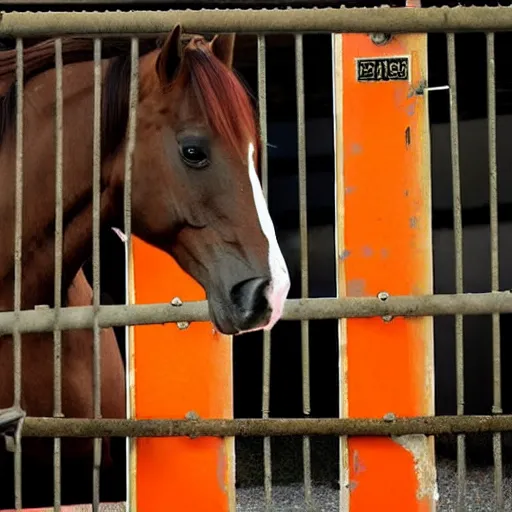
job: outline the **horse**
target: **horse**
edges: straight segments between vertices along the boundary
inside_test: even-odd
[[[199,34],[185,37],[177,24],[160,45],[139,53],[139,91],[136,115],[136,137],[132,170],[132,233],[175,259],[179,266],[205,289],[212,324],[221,334],[232,335],[272,328],[281,317],[290,286],[290,278],[258,178],[261,141],[255,111],[248,93],[233,69],[235,34],[217,34],[209,40]],[[56,73],[52,63],[54,47],[46,41],[27,48],[24,91],[24,160],[21,307],[29,310],[40,304],[53,305],[54,289],[55,172],[54,118]],[[93,108],[94,90],[93,67],[89,52],[79,52],[79,40],[66,37],[63,41],[63,216],[64,220],[62,289],[66,291],[67,305],[90,303],[92,295],[80,269],[92,251],[92,200]],[[123,216],[124,167],[129,109],[130,55],[126,50],[102,60],[101,151],[101,181],[100,212],[102,226],[122,226]],[[62,380],[62,408],[64,417],[91,417],[92,341],[90,330],[63,332]],[[53,351],[51,334],[23,334],[22,339],[22,407],[30,417],[53,415]],[[0,100],[0,223],[4,240],[14,240],[15,138],[16,86],[14,82]],[[23,439],[23,477],[22,496],[24,506],[32,506],[36,493],[44,494],[49,506],[53,488],[52,439]],[[62,443],[62,504],[74,504],[66,494],[66,482],[80,486],[82,503],[91,502],[92,442],[72,439]],[[116,391],[124,386],[124,375],[115,340],[102,341],[102,417],[118,417],[124,410],[124,392],[119,397]],[[13,347],[11,335],[0,338],[0,408],[13,404]],[[5,243],[0,246],[0,311],[13,310],[14,260],[12,247]],[[0,507],[13,507],[12,486],[2,483]],[[0,450],[0,471],[2,476],[12,474],[10,455]],[[108,444],[102,443],[102,480],[109,471]],[[14,56],[7,51],[0,55],[0,67]],[[102,336],[108,338],[112,331],[104,330]]]

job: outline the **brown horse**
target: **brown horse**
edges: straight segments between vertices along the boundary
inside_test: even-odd
[[[132,233],[169,254],[206,289],[212,321],[221,333],[234,334],[272,327],[280,317],[290,284],[287,268],[279,248],[257,176],[259,137],[253,109],[247,94],[232,70],[234,36],[220,35],[209,41],[200,36],[189,37],[183,45],[179,25],[169,34],[162,47],[142,52],[139,61],[140,82],[132,182]],[[30,309],[39,304],[53,304],[54,286],[55,163],[54,138],[55,70],[51,67],[52,45],[43,42],[26,50],[27,63],[24,99],[24,180],[22,289],[22,309]],[[81,55],[75,39],[63,40],[64,192],[63,290],[67,290],[67,305],[90,304],[91,291],[80,269],[92,250],[92,187],[91,172],[93,129],[93,77],[91,60]],[[102,116],[101,225],[122,226],[123,209],[124,165],[129,98],[130,56],[126,52],[102,62]],[[63,412],[66,417],[90,417],[92,398],[92,337],[88,331],[69,331],[63,334]],[[52,371],[52,335],[23,335],[22,405],[29,416],[51,416],[53,412]],[[0,168],[3,172],[0,190],[0,217],[3,241],[14,239],[15,97],[16,87],[14,83],[2,98],[0,117]],[[23,440],[23,506],[41,506],[41,495],[48,506],[52,500],[52,440]],[[91,502],[92,443],[81,440],[70,440],[62,446],[63,502]],[[124,377],[120,356],[111,331],[105,330],[102,346],[102,416],[117,417],[124,413]],[[0,310],[13,310],[13,249],[6,242],[0,246]],[[0,339],[0,408],[13,404],[12,338]],[[11,474],[10,456],[0,450],[1,508],[13,507],[12,484],[3,479]],[[82,490],[79,498],[66,496],[67,485],[74,484]],[[104,444],[103,477],[109,473],[108,445]],[[13,54],[0,55],[0,71],[11,58]]]

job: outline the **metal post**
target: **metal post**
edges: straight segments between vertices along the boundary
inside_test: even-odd
[[[338,280],[338,296],[360,297],[371,296],[384,303],[394,295],[432,294],[429,138],[427,96],[415,94],[415,87],[427,78],[426,35],[393,36],[386,44],[375,44],[369,35],[335,35],[334,69],[336,124],[336,181]],[[431,318],[408,319],[386,316],[378,318],[340,321],[340,414],[350,418],[428,415],[434,413],[433,378],[433,323]],[[420,434],[397,438],[379,439],[351,438],[341,446],[341,510],[354,512],[372,510],[417,511],[434,510],[436,490],[433,439]]]

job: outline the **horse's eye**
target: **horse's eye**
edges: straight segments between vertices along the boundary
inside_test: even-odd
[[[181,155],[186,165],[195,168],[202,168],[208,165],[208,158],[205,152],[201,147],[197,145],[188,144],[181,147]]]

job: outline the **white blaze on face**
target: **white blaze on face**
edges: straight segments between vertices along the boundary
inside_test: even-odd
[[[290,279],[288,269],[276,238],[274,226],[269,213],[267,205],[256,171],[254,161],[254,145],[249,143],[248,158],[249,176],[252,187],[255,204],[261,228],[268,242],[269,251],[268,255],[268,259],[271,276],[271,281],[266,294],[269,305],[272,311],[271,317],[267,325],[262,327],[266,330],[271,329],[280,318],[282,314],[284,306],[290,287]]]

